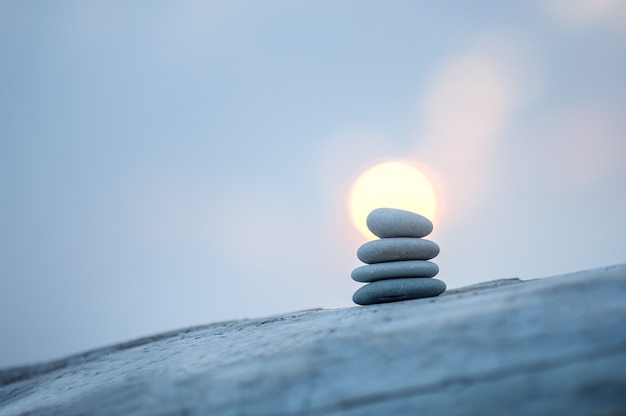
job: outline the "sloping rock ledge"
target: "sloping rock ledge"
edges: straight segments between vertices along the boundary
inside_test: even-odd
[[[452,290],[435,298],[333,310],[308,310],[259,319],[224,322],[184,329],[108,347],[48,363],[0,371],[0,415],[86,414],[107,415],[171,414],[254,415],[334,415],[427,414],[463,415],[506,414],[531,415],[539,414],[598,415],[626,414],[626,264],[536,280],[505,279]]]

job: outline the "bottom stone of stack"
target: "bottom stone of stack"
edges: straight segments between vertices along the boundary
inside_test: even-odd
[[[433,278],[402,278],[382,280],[370,283],[358,289],[353,296],[353,300],[356,304],[365,305],[391,302],[438,296],[445,291],[446,286],[443,281]]]

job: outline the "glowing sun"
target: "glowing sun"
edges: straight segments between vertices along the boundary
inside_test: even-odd
[[[362,173],[354,184],[350,195],[349,210],[354,224],[361,233],[368,238],[377,238],[367,229],[366,222],[367,215],[374,209],[383,207],[390,208],[398,208],[418,213],[433,221],[437,207],[435,192],[432,184],[425,174],[416,167],[404,162],[392,161],[379,164]]]

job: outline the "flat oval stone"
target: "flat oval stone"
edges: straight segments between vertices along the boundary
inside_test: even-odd
[[[382,280],[368,284],[358,289],[353,296],[353,300],[356,304],[363,305],[392,302],[399,301],[438,296],[445,291],[446,287],[443,281],[433,278],[402,278],[394,279]]]
[[[386,208],[379,208],[372,211],[368,216],[366,220],[366,224],[372,233],[381,238],[400,237],[410,237],[421,238],[431,233],[433,229],[433,224],[429,219],[416,213],[400,209]]]
[[[419,277],[427,278],[435,276],[439,271],[438,265],[432,262],[424,260],[411,260],[407,261],[398,261],[370,264],[356,268],[351,272],[352,279],[359,282],[372,282],[385,279]]]
[[[439,246],[435,243],[429,240],[419,238],[401,237],[386,238],[370,241],[360,246],[357,252],[357,256],[362,262],[370,264],[376,263],[397,261],[410,260],[428,260],[436,257],[439,253]]]

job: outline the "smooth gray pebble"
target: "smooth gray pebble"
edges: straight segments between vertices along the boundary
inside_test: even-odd
[[[366,220],[366,224],[372,233],[381,238],[400,237],[412,237],[419,238],[424,237],[432,232],[433,228],[432,222],[427,218],[416,213],[404,210],[391,208],[379,208],[372,211],[368,216]]]
[[[397,261],[410,260],[428,260],[436,257],[439,253],[439,246],[432,241],[419,238],[399,237],[393,238],[385,238],[367,242],[360,246],[357,251],[357,257],[363,262],[368,264]]]
[[[356,304],[363,305],[377,304],[438,296],[446,290],[446,286],[443,281],[433,278],[402,278],[383,280],[367,284],[356,291],[353,296],[353,300]]]
[[[355,268],[352,272],[351,276],[353,280],[360,282],[372,282],[385,279],[398,278],[423,277],[434,277],[439,271],[438,265],[430,261],[422,260],[409,260],[407,261],[398,261],[370,264]]]

